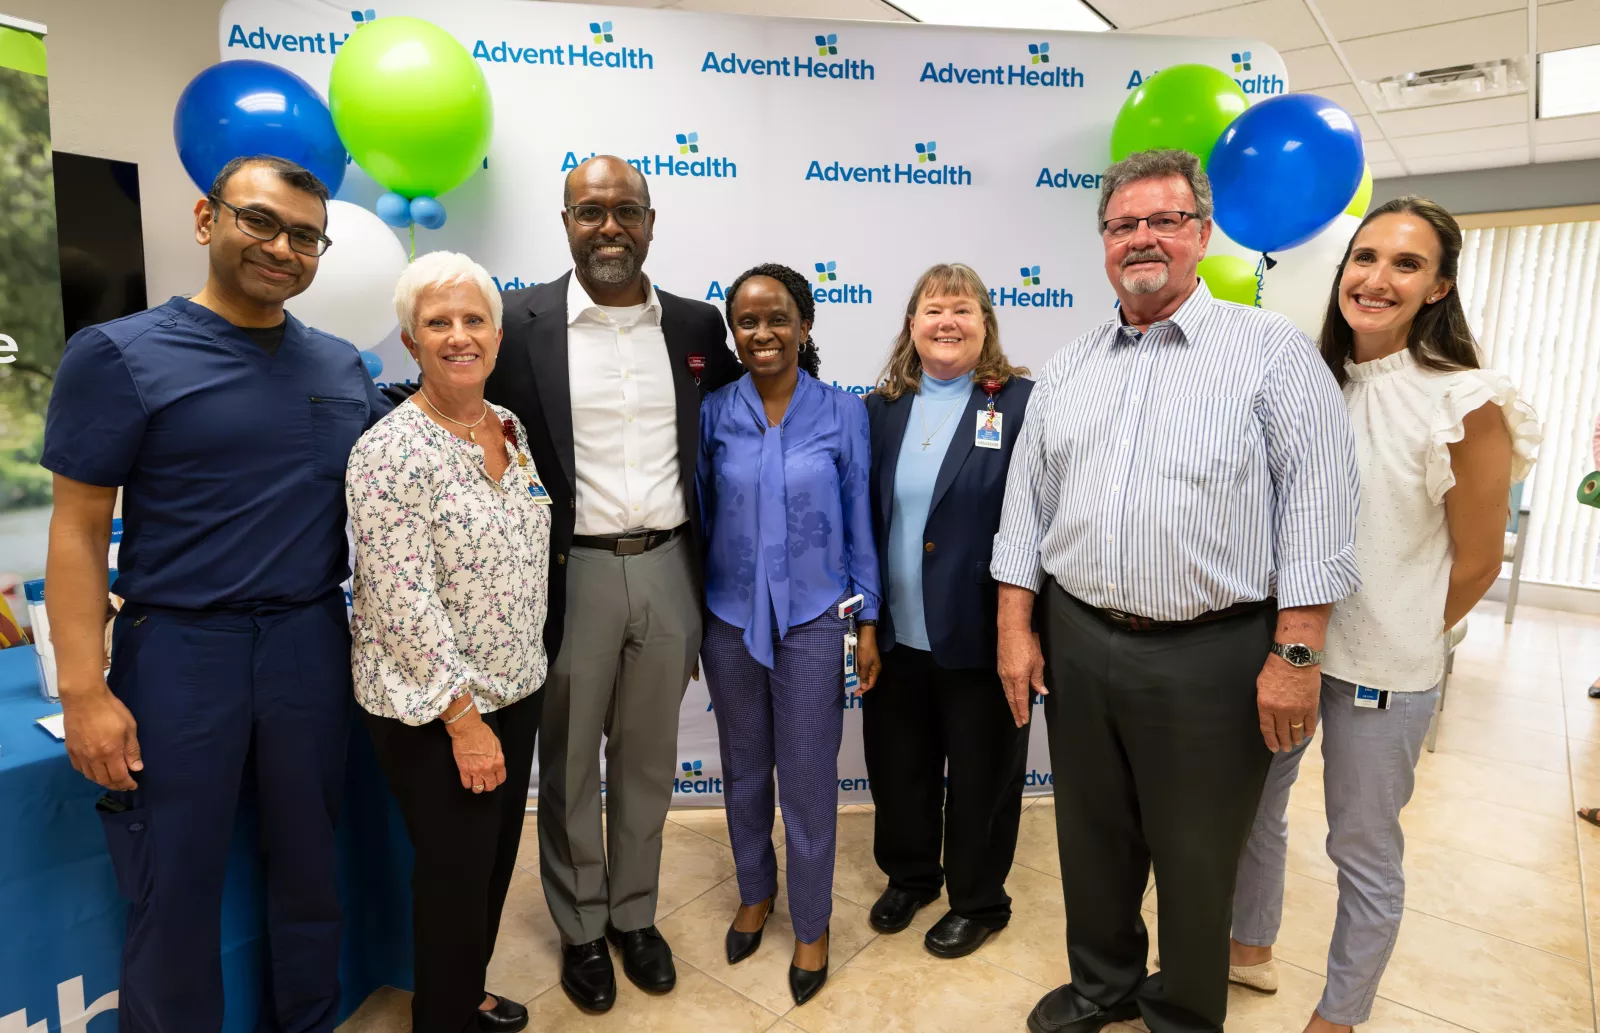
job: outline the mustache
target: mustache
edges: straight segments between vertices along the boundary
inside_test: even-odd
[[[616,240],[593,239],[586,244],[586,252],[593,255],[602,247],[613,247],[620,246],[629,254],[634,253],[636,249],[632,240],[626,237]]]
[[[296,272],[299,267],[298,262],[291,260],[287,262],[282,261],[272,255],[261,245],[255,245],[245,249],[244,258],[286,272]]]
[[[1163,252],[1155,248],[1130,251],[1121,262],[1121,267],[1125,268],[1131,264],[1142,262],[1160,262],[1164,264],[1169,264],[1169,260]]]

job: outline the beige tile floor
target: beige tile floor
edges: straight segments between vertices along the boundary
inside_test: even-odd
[[[1459,649],[1436,753],[1423,755],[1415,798],[1407,811],[1408,912],[1367,1033],[1561,1033],[1596,1030],[1596,937],[1600,935],[1600,830],[1575,821],[1573,803],[1600,805],[1600,704],[1584,694],[1600,670],[1600,618],[1521,607],[1509,629],[1498,605],[1486,604],[1472,615],[1468,637]],[[780,899],[761,951],[733,968],[722,957],[723,932],[739,899],[722,811],[674,811],[666,828],[658,925],[677,953],[677,990],[662,999],[645,996],[619,975],[619,1003],[605,1017],[580,1014],[559,988],[559,942],[539,888],[537,842],[530,816],[489,982],[491,988],[528,1003],[535,1033],[581,1030],[852,1033],[1020,1031],[1036,998],[1068,978],[1053,807],[1048,799],[1028,800],[1009,890],[1015,901],[1013,923],[971,957],[945,962],[923,951],[920,934],[945,910],[939,903],[921,912],[910,932],[880,936],[867,924],[867,911],[884,883],[872,860],[872,809],[847,806],[840,811],[831,982],[811,1004],[794,1009],[785,983],[792,936]],[[1229,1033],[1298,1033],[1320,994],[1336,899],[1335,872],[1321,849],[1326,830],[1320,786],[1320,754],[1312,754],[1292,797],[1290,870],[1280,944],[1282,990],[1271,998],[1232,988]],[[409,995],[383,989],[340,1029],[345,1033],[409,1032]],[[1153,937],[1160,919],[1154,890],[1144,904]]]

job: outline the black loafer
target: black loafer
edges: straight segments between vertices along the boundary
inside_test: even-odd
[[[804,1005],[820,991],[827,981],[829,967],[828,962],[825,958],[823,967],[816,971],[802,969],[791,963],[788,975],[791,994],[796,1006]],[[824,938],[830,934],[825,929]]]
[[[674,988],[676,976],[675,967],[669,945],[653,925],[636,930],[621,931],[608,924],[607,937],[622,950],[624,972],[639,989],[655,994],[667,993]]]
[[[527,1027],[529,1018],[526,1008],[520,1004],[498,995],[490,995],[495,997],[496,1005],[487,1011],[479,1009],[477,1020],[477,1029],[486,1033],[517,1033]]]
[[[922,897],[903,889],[890,885],[880,896],[871,909],[868,922],[877,931],[890,934],[902,931],[909,925],[918,910],[937,899],[937,894],[931,897]]]
[[[616,986],[611,958],[603,938],[580,944],[563,944],[561,985],[572,1000],[582,1008],[596,1012],[607,1012],[616,1001]]]
[[[760,946],[766,920],[770,917],[773,900],[769,898],[766,902],[767,910],[763,918],[761,927],[752,932],[739,931],[732,923],[726,933],[725,942],[726,957],[729,965],[736,964],[753,954]]]
[[[952,911],[946,913],[925,935],[924,946],[930,953],[943,958],[958,958],[973,953],[983,944],[992,932],[999,931],[959,915]]]
[[[1129,1000],[1109,1008],[1102,1008],[1078,994],[1071,984],[1066,984],[1047,994],[1038,1002],[1028,1018],[1027,1025],[1030,1033],[1096,1033],[1112,1022],[1127,1022],[1140,1017],[1140,1011],[1136,1001]]]

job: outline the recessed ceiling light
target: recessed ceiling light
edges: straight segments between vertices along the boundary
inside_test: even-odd
[[[1552,118],[1600,111],[1600,45],[1583,47],[1539,54],[1538,118]]]
[[[924,23],[987,27],[1081,31],[1107,31],[1111,26],[1088,5],[1077,0],[922,0],[889,0],[896,7]]]

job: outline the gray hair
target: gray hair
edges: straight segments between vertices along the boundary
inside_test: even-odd
[[[1213,210],[1212,192],[1209,179],[1201,164],[1199,157],[1188,151],[1172,149],[1137,151],[1105,169],[1102,179],[1097,222],[1104,223],[1109,203],[1116,191],[1135,181],[1178,175],[1183,176],[1190,186],[1195,202],[1195,214],[1202,220],[1211,218]]]
[[[464,254],[447,251],[437,251],[425,254],[410,263],[400,276],[395,288],[394,305],[401,329],[409,338],[415,335],[417,305],[424,291],[467,283],[477,286],[484,297],[493,326],[498,331],[502,327],[503,302],[492,278],[483,267]]]

